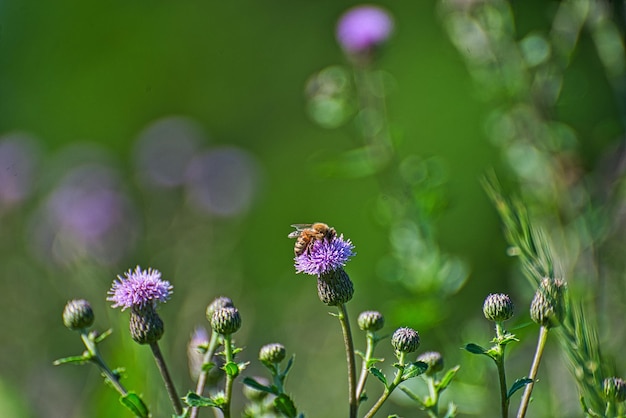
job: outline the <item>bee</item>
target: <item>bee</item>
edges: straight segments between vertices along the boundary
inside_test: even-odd
[[[317,222],[312,224],[293,224],[292,227],[296,228],[296,230],[290,233],[288,237],[297,239],[294,248],[295,255],[298,256],[310,251],[310,247],[316,240],[320,241],[324,239],[331,241],[336,235],[336,230],[324,223]]]

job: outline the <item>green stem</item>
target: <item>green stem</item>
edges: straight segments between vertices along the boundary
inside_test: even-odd
[[[375,338],[373,333],[368,331],[366,338],[366,350],[356,390],[356,397],[360,404],[361,397],[363,393],[366,381],[369,374],[368,368],[368,364],[371,359],[373,355],[375,344]]]
[[[158,342],[152,342],[150,346],[158,368],[163,380],[171,402],[174,410],[177,415],[182,415],[183,411],[183,408],[181,400],[178,395],[168,370],[164,359],[159,347]]]
[[[498,343],[498,352],[496,358],[494,359],[498,370],[500,388],[501,400],[501,412],[502,418],[508,418],[509,400],[507,394],[507,387],[505,370],[504,365],[505,345]],[[497,339],[500,340],[503,338],[505,333],[501,323],[496,321],[496,331]]]
[[[388,386],[386,386],[384,391],[382,395],[367,413],[363,418],[371,418],[375,415],[398,385],[402,382],[403,369],[405,364],[405,359],[406,353],[400,352],[399,361],[400,369],[397,370],[393,382]]]
[[[341,324],[344,340],[348,369],[349,406],[349,418],[356,418],[357,416],[358,401],[356,387],[356,366],[354,348],[347,311],[345,304],[340,304],[338,307],[339,313],[338,318]]]
[[[528,377],[533,381],[526,385],[518,411],[517,418],[524,418],[528,407],[535,380],[543,353],[548,334],[549,328],[541,326],[536,350]]]
[[[234,379],[234,376],[227,372],[226,374],[225,391],[225,402],[222,408],[221,407],[224,417],[225,418],[231,418],[230,409],[232,397],[232,391]],[[225,360],[225,364],[232,363],[234,359],[232,347],[231,335],[229,334],[227,335],[223,335],[224,350]]]
[[[428,387],[431,404],[428,408],[428,413],[431,418],[435,418],[438,417],[438,408],[439,394],[436,389],[435,384],[435,379],[432,377],[427,375],[425,377]]]
[[[212,359],[219,344],[219,338],[218,333],[212,332],[208,345],[207,350],[204,356],[203,361],[203,366],[198,378],[198,381],[196,387],[196,394],[201,396],[204,391],[209,370],[206,370],[205,367]],[[199,407],[193,407],[191,410],[190,418],[197,418],[199,411]],[[217,418],[217,409],[213,409]]]
[[[119,393],[123,396],[126,396],[128,392],[124,387],[119,381],[118,377],[110,370],[101,357],[98,351],[95,343],[92,338],[90,338],[86,330],[82,330],[80,334],[83,342],[89,353],[90,361],[97,365],[116,390]]]

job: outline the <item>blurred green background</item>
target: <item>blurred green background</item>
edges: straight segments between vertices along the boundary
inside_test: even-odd
[[[287,387],[307,417],[344,417],[347,408],[344,355],[339,326],[316,296],[315,279],[294,274],[290,223],[327,222],[355,243],[357,255],[347,268],[357,291],[348,306],[353,321],[361,310],[378,309],[386,315],[388,333],[399,326],[412,326],[420,330],[423,350],[442,350],[448,365],[462,364],[455,396],[461,414],[487,416],[498,408],[483,383],[495,373],[490,364],[458,350],[465,342],[489,341],[490,326],[481,316],[482,301],[489,292],[510,292],[521,308],[517,325],[529,321],[525,310],[533,291],[524,283],[517,285],[498,219],[478,180],[492,167],[508,178],[509,168],[496,144],[489,141],[484,129],[490,105],[447,35],[437,1],[380,2],[395,18],[396,31],[376,65],[388,75],[387,111],[398,157],[415,155],[439,169],[433,191],[439,202],[429,225],[442,252],[456,256],[469,274],[467,282],[454,294],[425,296],[386,276],[383,259],[391,252],[390,230],[379,218],[379,202],[394,194],[375,176],[338,176],[326,162],[360,145],[360,134],[352,122],[333,130],[321,127],[308,118],[305,87],[311,75],[331,65],[349,66],[333,35],[339,15],[356,3],[347,1],[179,2],[146,1],[94,3],[65,0],[49,3],[24,0],[0,2],[0,145],[2,202],[0,213],[0,326],[4,335],[0,350],[0,415],[10,417],[109,417],[130,415],[118,404],[114,391],[104,387],[94,367],[52,366],[53,359],[83,352],[78,337],[63,327],[60,314],[67,299],[86,298],[93,304],[98,330],[115,329],[101,349],[112,367],[126,366],[126,386],[143,394],[155,417],[169,416],[169,408],[148,349],[134,344],[128,336],[128,314],[111,309],[105,297],[115,276],[137,265],[159,269],[174,287],[173,299],[160,309],[167,330],[161,345],[182,394],[194,386],[187,369],[186,344],[196,325],[208,327],[203,311],[215,296],[230,296],[242,312],[243,324],[236,341],[245,348],[239,359],[253,361],[246,375],[263,373],[254,360],[261,345],[281,341],[297,359]],[[582,170],[594,168],[605,149],[616,144],[623,131],[617,102],[589,36],[582,35],[565,77],[554,117],[577,130]],[[559,2],[530,1],[513,4],[519,37],[548,27]],[[536,330],[524,328],[529,338],[514,350],[511,361],[520,376],[526,372]],[[383,412],[409,417],[420,415],[400,394]],[[380,355],[391,365],[392,351],[382,342]],[[542,399],[551,417],[556,396]],[[381,387],[369,381],[370,397],[376,397]],[[567,370],[553,372],[555,382],[567,375]],[[568,400],[578,398],[572,383]],[[364,348],[356,325],[357,348]]]

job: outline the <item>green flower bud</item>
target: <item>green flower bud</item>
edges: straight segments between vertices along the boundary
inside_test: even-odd
[[[420,344],[420,339],[419,335],[417,331],[411,328],[403,327],[396,330],[392,336],[391,343],[395,350],[399,352],[408,353],[415,352],[418,348]]]
[[[282,344],[278,343],[271,343],[263,346],[260,350],[259,355],[259,359],[264,363],[272,364],[276,363],[280,363],[285,358],[286,354],[286,349]]]
[[[317,281],[318,295],[322,302],[330,306],[337,306],[345,303],[351,300],[354,292],[353,284],[348,275],[342,268],[338,268],[322,275],[318,277]]]
[[[502,322],[510,319],[513,315],[514,306],[509,296],[505,294],[489,294],[484,302],[483,309],[484,316],[489,320],[496,322]]]
[[[530,312],[531,319],[538,324],[550,328],[558,326],[562,321],[564,316],[565,292],[565,282],[559,279],[544,278],[540,284],[531,303]]]
[[[237,308],[232,307],[223,307],[215,310],[213,313],[210,320],[211,328],[216,332],[223,335],[229,335],[235,333],[241,326],[241,317]]]
[[[438,352],[430,351],[432,352],[426,352],[422,354],[417,357],[417,361],[425,362],[428,366],[426,373],[428,375],[433,375],[438,372],[442,371],[444,367],[443,356]]]
[[[63,322],[65,326],[71,330],[77,330],[89,328],[94,323],[95,316],[89,302],[83,299],[71,300],[65,306],[63,313]]]
[[[357,321],[358,325],[361,330],[366,331],[374,332],[379,330],[383,328],[384,324],[384,317],[380,312],[376,311],[363,311],[358,317]]]
[[[603,385],[604,392],[607,400],[612,400],[618,402],[624,402],[626,399],[626,383],[623,379],[615,377],[609,377],[604,380]]]
[[[209,321],[210,322],[214,312],[218,309],[226,307],[235,307],[233,302],[230,298],[223,296],[214,299],[207,307],[206,312],[206,316]]]
[[[151,344],[160,340],[164,332],[164,325],[162,320],[151,305],[148,305],[142,308],[136,307],[131,308],[130,317],[130,326],[129,326],[132,339],[139,344]]]

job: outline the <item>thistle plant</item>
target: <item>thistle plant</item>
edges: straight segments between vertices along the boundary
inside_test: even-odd
[[[485,318],[495,323],[495,336],[492,342],[494,344],[491,348],[487,349],[473,343],[467,344],[464,348],[469,352],[473,354],[485,355],[493,360],[497,368],[500,391],[501,411],[502,418],[507,418],[511,396],[517,391],[532,381],[527,378],[523,378],[516,380],[510,388],[507,385],[505,365],[505,349],[508,344],[515,341],[519,341],[516,336],[506,331],[504,327],[504,322],[508,320],[513,316],[514,310],[514,306],[509,296],[505,294],[499,293],[488,295],[483,304],[483,313]]]

